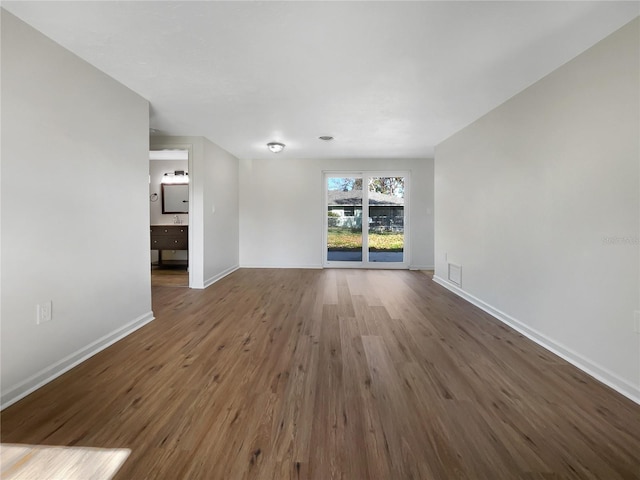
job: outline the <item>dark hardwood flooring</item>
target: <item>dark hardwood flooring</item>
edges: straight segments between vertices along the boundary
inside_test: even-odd
[[[2,442],[133,449],[115,480],[164,479],[312,479],[379,480],[400,479],[640,479],[640,407],[431,281],[421,272],[369,270],[238,270],[204,291],[154,286],[153,295],[156,320],[2,412]]]

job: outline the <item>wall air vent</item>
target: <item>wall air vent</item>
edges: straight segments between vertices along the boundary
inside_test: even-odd
[[[456,286],[461,287],[461,266],[456,264],[448,263],[448,280]]]

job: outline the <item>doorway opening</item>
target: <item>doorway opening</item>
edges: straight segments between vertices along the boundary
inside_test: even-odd
[[[189,275],[189,214],[190,186],[188,173],[189,167],[189,149],[151,149],[149,159],[150,238],[151,258],[151,286],[173,286],[186,287],[190,286]]]
[[[324,172],[324,206],[325,214],[323,257],[324,266],[331,267],[374,268],[408,268],[409,262],[408,222],[409,176],[408,172],[386,172],[328,173]]]

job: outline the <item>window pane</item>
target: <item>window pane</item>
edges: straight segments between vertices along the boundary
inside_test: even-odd
[[[328,220],[327,243],[327,261],[362,261],[362,205],[363,193],[362,178],[343,178],[329,177],[327,181],[328,200],[327,204]]]
[[[403,262],[404,248],[404,177],[369,177],[368,193],[369,215],[368,223],[369,258],[369,262]]]

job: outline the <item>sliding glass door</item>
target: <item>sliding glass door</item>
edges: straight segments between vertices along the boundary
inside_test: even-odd
[[[335,262],[361,262],[363,258],[363,230],[362,226],[363,210],[363,198],[362,177],[334,177],[328,176],[326,181],[327,195],[327,229],[326,261]]]
[[[408,174],[404,173],[390,175],[363,172],[354,174],[334,173],[324,173],[325,202],[324,266],[380,268],[408,268],[407,224],[406,219],[407,208]]]
[[[404,213],[405,177],[369,177],[368,186],[368,203],[369,209],[368,214],[369,262],[404,263],[405,236],[404,231],[405,218]]]

